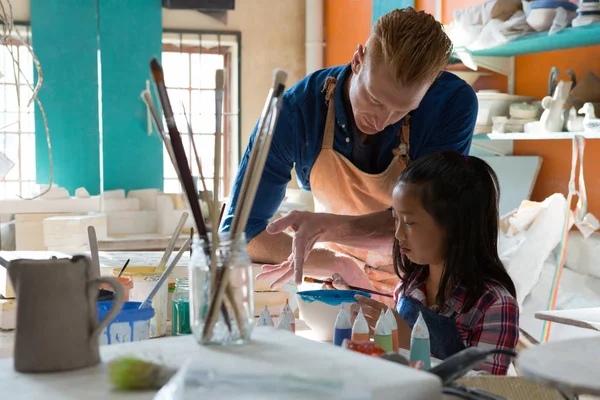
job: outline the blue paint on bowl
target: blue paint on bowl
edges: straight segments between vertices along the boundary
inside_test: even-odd
[[[309,303],[316,301],[322,302],[332,306],[338,306],[344,303],[352,303],[356,302],[354,295],[361,295],[369,298],[372,296],[368,293],[354,290],[310,290],[306,291],[296,292],[302,301]]]

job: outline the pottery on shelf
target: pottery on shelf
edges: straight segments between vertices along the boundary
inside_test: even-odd
[[[566,126],[568,131],[571,132],[580,132],[584,130],[583,123],[584,118],[583,116],[579,116],[577,111],[575,107],[571,107],[569,111],[569,115]]]
[[[542,106],[544,110],[540,119],[540,128],[546,132],[562,132],[565,124],[564,105],[568,98],[572,85],[571,81],[567,82],[562,80],[558,82],[552,97],[546,96],[542,101]]]
[[[594,105],[590,102],[586,102],[583,106],[578,112],[585,115],[583,119],[583,130],[587,132],[593,132],[597,133],[600,132],[600,118],[595,117],[595,112]]]

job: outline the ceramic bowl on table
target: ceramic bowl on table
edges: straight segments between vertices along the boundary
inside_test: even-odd
[[[341,306],[350,314],[350,306],[356,302],[354,296],[358,294],[367,297],[371,297],[369,293],[351,290],[307,290],[297,292],[296,295],[301,316],[304,321],[311,329],[315,339],[329,342],[333,341],[333,334],[335,322]]]

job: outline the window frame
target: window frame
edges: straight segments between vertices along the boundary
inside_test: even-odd
[[[241,66],[242,40],[240,31],[224,30],[201,30],[179,29],[170,29],[165,28],[163,31],[161,53],[170,51],[177,52],[182,52],[190,54],[220,54],[212,48],[207,48],[199,47],[202,43],[202,36],[227,36],[234,37],[237,45],[236,60],[227,59],[231,56],[226,51],[225,55],[224,65],[232,67],[232,62],[236,63],[235,67],[237,70],[237,79],[233,82],[226,80],[225,94],[223,112],[226,116],[232,110],[228,107],[232,104],[228,99],[230,95],[231,91],[227,89],[227,85],[237,85],[237,137],[234,139],[237,145],[237,152],[232,152],[233,154],[224,153],[222,165],[223,171],[221,190],[225,199],[229,194],[231,184],[236,177],[230,175],[236,171],[230,171],[232,162],[231,157],[237,157],[235,164],[239,164],[242,154],[242,109],[241,105],[242,89],[242,71]],[[176,46],[169,43],[165,43],[165,34],[192,35],[197,35],[199,40],[199,45],[195,46],[190,45]],[[223,145],[224,149],[230,148],[229,143],[233,138],[229,135],[223,135]],[[231,123],[229,118],[224,118],[223,133],[231,132],[229,125]],[[187,110],[190,118],[192,110]],[[207,134],[213,136],[215,134]]]
[[[7,135],[16,135],[18,138],[18,146],[17,150],[18,156],[18,165],[12,168],[18,168],[18,176],[15,180],[5,177],[0,180],[0,184],[18,184],[19,189],[17,195],[27,197],[33,193],[26,194],[37,186],[37,175],[34,171],[33,179],[23,176],[23,135],[31,135],[33,138],[34,151],[36,150],[35,139],[35,104],[30,113],[21,109],[20,87],[18,96],[19,101],[18,108],[16,112],[7,111],[6,109],[0,110],[5,116],[13,114],[18,115],[16,123],[8,125],[9,121],[5,120],[0,133],[0,137]],[[23,41],[19,40],[17,34],[13,30],[13,34],[2,46],[15,46],[20,47],[32,43],[31,26],[30,21],[13,21],[13,26],[19,29]],[[35,67],[32,59],[32,75],[30,81],[28,77],[23,77],[19,73],[14,83],[1,82],[0,86],[14,91],[16,87],[32,85],[35,87]],[[22,131],[22,115],[31,115],[31,121],[32,131]],[[14,197],[6,197],[3,195],[0,200],[10,200]],[[34,158],[33,169],[35,172],[37,160]],[[13,71],[3,71],[5,76]],[[10,129],[15,124],[16,128]],[[25,80],[29,80],[28,84]],[[0,22],[3,26],[5,24]]]

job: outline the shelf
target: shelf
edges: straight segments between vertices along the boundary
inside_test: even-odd
[[[486,49],[472,51],[462,47],[455,48],[455,52],[450,62],[453,63],[463,63],[470,68],[475,69],[479,66],[507,75],[510,71],[508,62],[505,58],[517,56],[559,50],[591,46],[600,44],[600,21],[589,25],[578,27],[570,27],[553,35],[549,36],[547,31],[525,35],[502,45]]]
[[[580,135],[587,139],[600,139],[600,132],[595,133],[581,132],[564,132],[542,133],[524,133],[501,133],[477,134],[473,136],[473,140],[571,140],[576,135]]]

